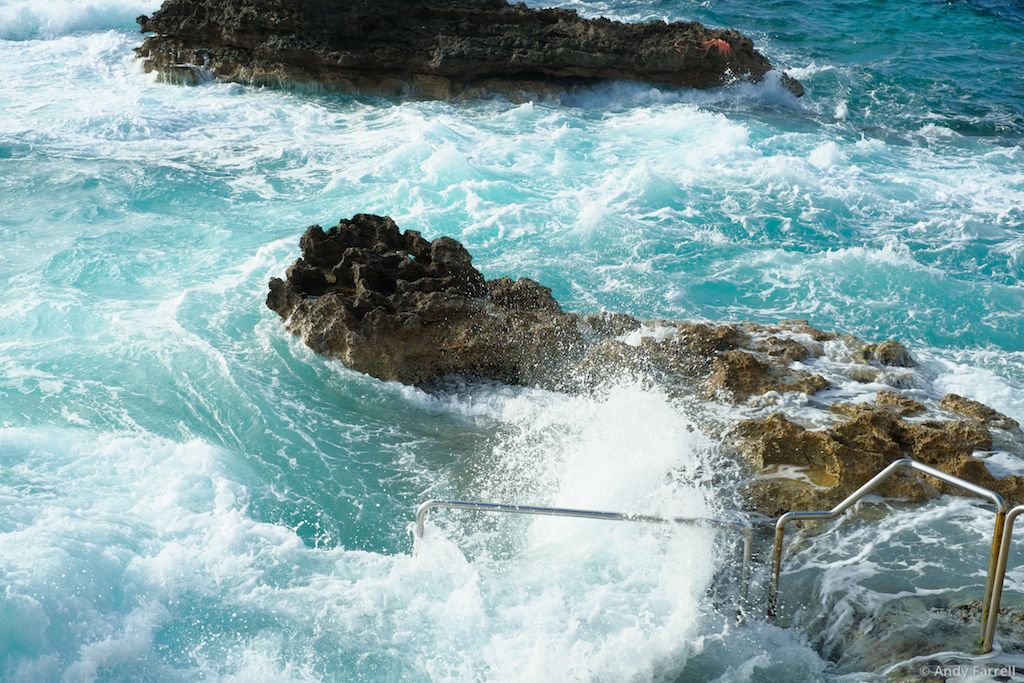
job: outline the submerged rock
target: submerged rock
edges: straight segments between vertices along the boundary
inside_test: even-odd
[[[877,344],[867,344],[860,351],[859,356],[866,362],[877,362],[885,365],[899,367],[916,367],[917,363],[905,346],[894,340],[887,340]]]
[[[138,18],[143,31],[151,34],[137,51],[148,69],[173,80],[195,81],[207,74],[222,80],[263,84],[302,83],[373,94],[442,99],[494,91],[530,95],[599,80],[616,79],[703,88],[721,85],[736,79],[760,81],[772,67],[766,58],[753,49],[752,40],[733,30],[710,29],[694,22],[626,24],[605,19],[584,19],[569,9],[533,9],[501,0],[242,0],[226,3],[209,0],[167,0],[155,14]],[[804,90],[796,80],[783,75],[783,84],[799,97]]]
[[[729,414],[762,411],[723,430],[750,472],[748,503],[755,509],[773,516],[789,510],[830,508],[895,459],[908,456],[996,491],[1013,501],[1024,500],[1024,476],[995,477],[976,454],[993,450],[993,427],[999,435],[1017,427],[1013,420],[975,401],[951,394],[932,407],[899,390],[914,360],[905,347],[892,340],[877,345],[813,328],[805,320],[791,320],[772,325],[638,319],[624,314],[582,315],[564,311],[546,287],[530,279],[485,279],[462,244],[446,236],[429,242],[413,230],[402,231],[390,218],[363,214],[325,230],[311,226],[300,239],[301,255],[282,278],[272,278],[267,303],[311,349],[377,378],[428,387],[451,374],[577,392],[625,372],[644,374],[679,396],[699,396],[737,405]],[[877,390],[875,403],[844,403],[820,394],[833,383],[815,370],[828,353],[838,356],[844,375],[835,379],[844,384],[888,381],[889,389]],[[882,494],[915,499],[957,490],[921,477],[898,475],[879,489]],[[810,424],[771,406],[814,404],[825,416],[826,424]],[[949,419],[949,412],[961,413],[967,419]]]

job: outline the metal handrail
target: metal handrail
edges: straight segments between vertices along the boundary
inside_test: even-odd
[[[1013,530],[1016,519],[1024,512],[1024,505],[1018,505],[1010,510],[1006,515],[996,568],[996,578],[991,599],[991,606],[986,616],[985,625],[986,630],[994,640],[1001,603],[1002,594]]]
[[[884,481],[901,469],[915,470],[989,500],[996,506],[996,517],[989,563],[985,597],[983,603],[981,653],[991,652],[995,626],[994,613],[998,614],[998,601],[1001,596],[1002,580],[998,581],[998,590],[996,586],[997,566],[1001,557],[1004,573],[1005,568],[1004,535],[1004,520],[1012,527],[1012,523],[1007,518],[1007,506],[1003,498],[997,493],[909,458],[904,458],[893,462],[829,511],[787,512],[777,520],[773,554],[773,570],[769,587],[768,618],[773,619],[776,612],[785,527],[790,522],[802,520],[825,520],[837,518],[856,502],[874,490]],[[1018,515],[1024,512],[1024,506],[1015,509]]]
[[[609,521],[620,521],[665,524],[677,524],[708,527],[737,532],[743,536],[743,560],[741,582],[741,598],[746,601],[748,590],[753,539],[753,529],[747,522],[731,522],[712,518],[696,517],[668,517],[575,509],[465,501],[429,500],[417,507],[414,531],[414,552],[424,534],[426,517],[431,509],[449,509],[549,516],[570,517]]]

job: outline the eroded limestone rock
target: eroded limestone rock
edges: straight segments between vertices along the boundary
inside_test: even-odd
[[[536,9],[499,0],[257,0],[166,0],[155,14],[138,18],[143,31],[151,34],[137,51],[147,68],[173,80],[195,81],[207,74],[222,80],[262,84],[300,83],[377,95],[445,99],[497,91],[524,98],[607,79],[631,80],[703,88],[721,85],[735,79],[759,81],[772,69],[768,60],[754,49],[752,40],[733,30],[711,29],[687,22],[627,24],[606,19],[583,19],[574,10]],[[799,97],[804,89],[793,79],[782,75],[782,83]]]
[[[451,374],[485,377],[513,384],[542,384],[558,387],[553,367],[581,354],[581,333],[577,316],[563,312],[547,288],[530,280],[486,280],[472,265],[469,253],[456,241],[446,237],[429,242],[414,231],[401,232],[390,218],[360,214],[326,231],[314,225],[301,238],[302,257],[289,268],[285,279],[271,279],[267,305],[285,319],[288,327],[312,349],[380,379],[422,386]]]
[[[988,426],[1004,430],[1015,431],[1020,429],[1019,422],[981,403],[956,394],[948,394],[941,401],[939,405],[944,409],[976,420]]]
[[[938,420],[907,422],[898,411],[869,404],[840,404],[832,409],[845,418],[829,428],[807,428],[778,413],[765,418],[742,421],[734,431],[739,448],[759,476],[750,483],[749,490],[758,510],[774,515],[793,509],[829,509],[894,460],[909,457],[995,491],[1010,500],[1021,500],[1024,493],[1024,476],[996,478],[974,454],[992,449],[992,436],[986,427],[974,421]],[[877,490],[882,495],[918,500],[940,493],[963,493],[954,487],[916,475],[898,474]],[[783,467],[800,468],[784,479],[774,476]]]
[[[876,395],[875,404],[886,407],[894,411],[901,416],[908,416],[920,414],[926,410],[926,406],[922,403],[910,397],[891,391],[881,391]]]

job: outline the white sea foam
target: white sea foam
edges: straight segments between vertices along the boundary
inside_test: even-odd
[[[613,82],[574,90],[559,96],[558,100],[570,106],[607,110],[621,110],[682,103],[706,107],[743,105],[752,106],[774,106],[800,111],[804,110],[804,105],[783,85],[781,72],[771,71],[760,81],[756,83],[741,81],[706,90],[649,85],[633,82]]]
[[[160,6],[160,0],[4,0],[0,5],[0,40],[19,40],[54,37],[76,32],[112,29],[132,29],[135,25],[135,18],[142,14],[152,12]]]
[[[32,656],[22,650],[11,680],[64,675],[72,681],[163,670],[163,676],[211,673],[226,677],[306,681],[313,673],[290,663],[311,656],[314,662],[333,657],[322,639],[379,657],[386,672],[412,666],[438,680],[450,677],[516,681],[549,677],[594,680],[650,679],[657,671],[681,667],[705,615],[714,613],[705,596],[721,552],[732,552],[732,537],[719,544],[707,530],[672,530],[541,517],[513,535],[511,558],[499,539],[455,512],[431,524],[419,557],[308,549],[289,528],[255,521],[248,512],[253,476],[235,454],[195,442],[179,445],[150,437],[42,430],[0,430],[0,446],[7,467],[53,493],[43,498],[5,489],[18,519],[6,518],[0,538],[5,574],[13,579],[2,602],[10,627],[36,638]],[[628,381],[592,398],[551,395],[539,403],[529,391],[492,396],[505,437],[497,448],[495,468],[470,487],[513,501],[667,514],[708,514],[716,508],[700,475],[713,453],[712,444],[659,392]],[[192,654],[174,666],[162,661],[157,641],[182,628],[192,630]],[[180,619],[187,604],[207,623],[263,623],[265,628],[208,632]],[[83,642],[55,627],[69,607],[89,634]],[[55,590],[40,589],[59,575],[79,577]],[[125,610],[105,587],[114,585],[134,607]],[[458,530],[453,536],[475,559],[469,561],[441,529]],[[307,635],[296,642],[282,635],[290,631]]]
[[[814,166],[822,170],[827,169],[841,162],[843,158],[838,146],[835,142],[830,141],[816,147],[811,153],[808,158],[809,162]]]
[[[1024,379],[1017,370],[1020,352],[1010,354],[996,350],[975,350],[954,352],[931,350],[919,354],[935,377],[934,383],[939,394],[956,393],[981,402],[998,410],[1024,424]]]
[[[643,339],[651,339],[655,341],[663,341],[672,337],[678,332],[676,327],[663,325],[654,327],[646,325],[641,325],[641,327],[617,338],[620,341],[630,346],[637,347],[641,345]]]

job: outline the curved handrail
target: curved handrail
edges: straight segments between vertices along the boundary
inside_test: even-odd
[[[733,522],[718,519],[701,517],[668,517],[600,511],[467,501],[437,500],[427,500],[417,508],[414,530],[414,553],[424,535],[426,518],[431,509],[449,509],[549,516],[571,517],[597,520],[702,526],[737,532],[743,536],[743,554],[741,596],[743,600],[747,599],[753,539],[753,531],[749,523]]]
[[[997,566],[1004,540],[1004,521],[1007,516],[1007,506],[1003,498],[995,492],[909,458],[902,458],[891,463],[829,511],[787,512],[777,519],[773,555],[773,565],[768,597],[768,619],[774,618],[776,612],[785,527],[790,522],[804,520],[825,520],[837,518],[855,503],[878,487],[881,483],[901,469],[911,469],[953,485],[992,502],[996,508],[996,518],[988,569],[985,597],[983,603],[981,653],[991,652],[994,630],[993,611],[998,612],[997,601],[1001,595],[1002,581],[996,591]],[[1024,505],[1020,510],[1024,514]]]
[[[1017,518],[1024,513],[1024,505],[1018,505],[1010,510],[1006,515],[996,568],[996,577],[991,600],[991,606],[986,616],[985,624],[986,632],[994,639],[1000,608],[1004,581],[1007,568],[1009,550],[1012,543],[1012,535],[1015,522]]]

